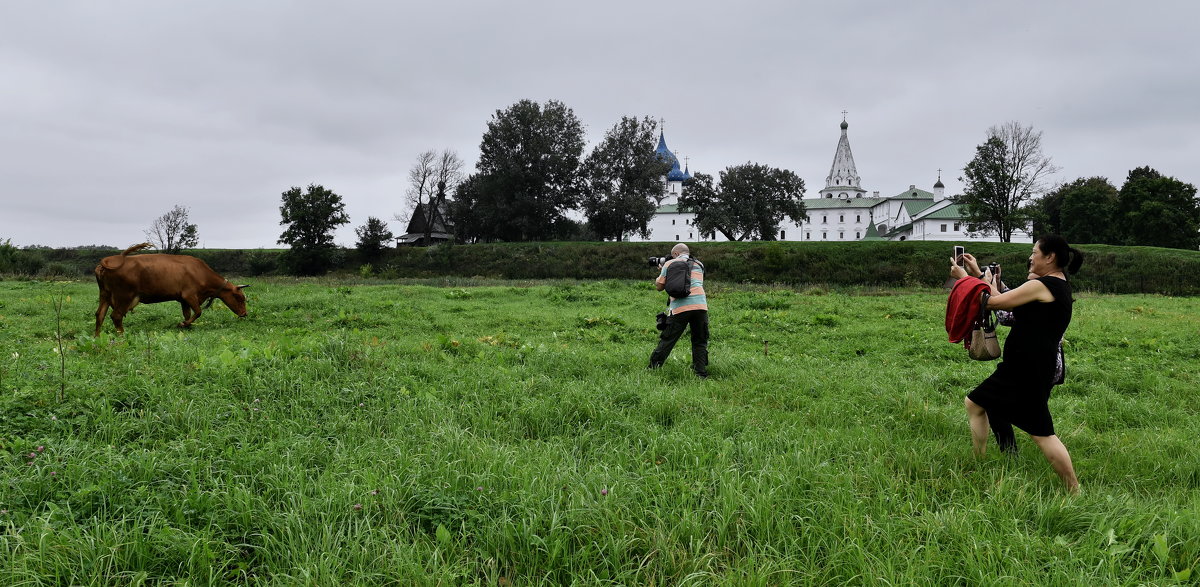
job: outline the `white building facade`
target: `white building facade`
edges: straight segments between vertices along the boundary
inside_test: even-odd
[[[809,219],[798,224],[785,217],[780,222],[777,240],[814,242],[870,240],[917,240],[999,242],[999,235],[979,232],[963,218],[963,207],[946,198],[940,176],[929,192],[910,185],[906,191],[882,198],[877,190],[870,197],[862,186],[848,139],[848,124],[844,119],[840,125],[841,134],[826,184],[817,197],[803,199]],[[680,169],[678,160],[666,145],[664,136],[660,132],[659,155],[672,163],[671,171],[663,179],[663,196],[656,214],[648,224],[649,241],[685,242],[728,241],[721,233],[701,234],[694,225],[695,213],[679,211],[678,201],[683,181],[692,177],[687,169]],[[1029,229],[1013,232],[1012,242],[1032,242]],[[638,234],[629,240],[642,240]]]

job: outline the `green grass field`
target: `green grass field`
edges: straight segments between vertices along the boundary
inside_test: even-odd
[[[712,329],[710,379],[691,376],[686,335],[663,370],[644,369],[656,336],[652,319],[664,300],[645,280],[538,284],[463,280],[369,284],[278,280],[258,281],[249,291],[250,318],[239,320],[218,302],[188,331],[177,330],[178,304],[142,305],[126,319],[126,335],[92,337],[96,284],[0,281],[0,585],[270,584],[274,585],[441,584],[781,585],[804,584],[1116,585],[1195,583],[1200,579],[1200,426],[1194,414],[1200,380],[1200,299],[1080,294],[1067,340],[1068,382],[1050,400],[1058,432],[1072,453],[1084,493],[1070,498],[1031,441],[1021,437],[1019,457],[972,457],[962,398],[994,365],[969,361],[961,346],[948,344],[943,327],[945,292],[932,290],[787,290],[709,283]]]

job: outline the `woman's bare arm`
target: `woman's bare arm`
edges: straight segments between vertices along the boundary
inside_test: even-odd
[[[1043,302],[1050,302],[1054,300],[1053,295],[1044,284],[1036,280],[1030,280],[1018,287],[1001,294],[993,287],[992,294],[988,302],[988,309],[995,310],[1008,310],[1034,301]]]

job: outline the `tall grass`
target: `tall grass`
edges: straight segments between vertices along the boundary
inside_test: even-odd
[[[94,284],[0,283],[0,584],[619,584],[1159,584],[1190,581],[1200,559],[1200,427],[1193,416],[1200,373],[1197,299],[1080,294],[1067,342],[1068,384],[1056,388],[1051,407],[1083,483],[1083,495],[1070,499],[1031,441],[1021,442],[1019,456],[972,458],[961,397],[991,370],[944,340],[944,293],[936,290],[795,290],[710,283],[712,365],[708,381],[690,375],[686,337],[661,371],[645,370],[661,298],[646,282],[449,282],[370,284],[313,280],[256,282],[245,321],[215,305],[189,331],[176,330],[176,304],[141,306],[126,321],[126,336],[90,336]],[[70,394],[58,399],[60,356],[65,358]],[[62,300],[63,328],[57,331],[53,302]]]

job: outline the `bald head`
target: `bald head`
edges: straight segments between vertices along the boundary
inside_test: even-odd
[[[673,257],[677,257],[685,254],[689,254],[689,249],[687,245],[682,243],[678,243],[672,248],[671,253]]]

